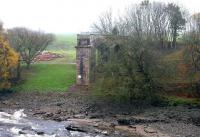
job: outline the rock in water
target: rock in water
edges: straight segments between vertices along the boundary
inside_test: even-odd
[[[73,131],[84,132],[88,132],[82,128],[83,127],[72,125],[70,125],[64,128],[68,129],[66,130]]]

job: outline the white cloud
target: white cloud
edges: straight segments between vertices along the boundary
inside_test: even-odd
[[[88,31],[92,23],[97,20],[97,17],[103,12],[111,8],[116,13],[122,10],[130,4],[139,2],[142,0],[0,0],[1,5],[0,12],[0,18],[4,23],[6,28],[9,28],[18,26],[22,26],[34,29],[39,29],[50,32],[61,33],[67,33],[71,32],[78,33],[82,31]],[[200,1],[197,0],[161,0],[166,2],[169,1],[173,1],[183,5],[187,8],[192,12],[200,11],[198,6],[200,5]]]

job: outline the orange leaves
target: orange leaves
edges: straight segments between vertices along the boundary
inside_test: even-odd
[[[11,68],[12,67],[16,67],[18,63],[19,57],[19,56],[13,49],[9,47],[9,50],[7,58],[9,67]]]
[[[8,41],[4,39],[3,35],[1,33],[0,35],[0,90],[2,89],[6,89],[10,87],[11,85],[9,81],[11,78],[11,73],[10,75],[11,71],[10,70],[14,68],[16,68],[17,64],[18,64],[19,56],[9,45]]]
[[[0,89],[9,89],[11,87],[11,83],[7,81],[3,81],[5,82],[1,82],[0,85]]]

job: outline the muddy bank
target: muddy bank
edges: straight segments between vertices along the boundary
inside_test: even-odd
[[[119,132],[108,130],[109,129],[105,130],[100,129],[97,127],[89,124],[89,121],[84,120],[86,122],[74,120],[73,119],[66,121],[58,122],[51,120],[47,120],[36,118],[30,117],[32,116],[27,116],[24,112],[24,110],[20,110],[16,111],[14,110],[10,110],[10,112],[0,112],[0,136],[3,137],[55,137],[107,137],[105,136],[118,137],[125,136],[125,134]]]
[[[196,107],[187,106],[165,107],[153,107],[143,108],[136,106],[131,107],[126,105],[115,103],[111,101],[103,99],[98,99],[92,96],[91,96],[89,92],[72,91],[67,93],[32,93],[27,92],[19,93],[21,92],[9,94],[5,96],[1,96],[0,103],[1,112],[9,109],[14,110],[24,109],[26,114],[32,117],[57,121],[68,121],[72,120],[84,124],[81,126],[75,127],[76,130],[82,130],[89,125],[93,127],[97,127],[103,131],[104,129],[109,130],[108,136],[117,131],[127,133],[131,136],[136,136],[136,134],[147,136],[183,136],[200,137],[200,108]],[[69,129],[74,130],[74,127],[68,127]]]

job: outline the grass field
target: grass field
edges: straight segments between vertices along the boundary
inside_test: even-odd
[[[170,105],[174,105],[172,106],[179,105],[195,105],[200,106],[200,99],[196,98],[186,98],[174,96],[166,96],[167,100],[168,98],[169,104]]]
[[[47,61],[37,62],[36,64],[32,64],[30,70],[25,70],[27,69],[23,68],[22,75],[22,81],[17,85],[12,88],[17,91],[21,91],[25,92],[26,91],[31,92],[29,91],[48,92],[63,92],[67,91],[68,88],[75,83],[76,73],[75,65],[70,64],[75,62],[75,58],[76,52],[75,54],[76,39],[76,35],[74,34],[69,34],[65,35],[63,34],[61,35],[56,35],[56,39],[54,43],[53,44],[48,46],[46,50],[52,52],[58,53],[64,55],[64,57],[49,61]]]
[[[74,46],[75,48],[77,41],[77,39],[76,34],[56,34],[55,36],[55,40],[52,44],[48,46],[46,50],[51,51],[64,51],[71,50],[75,50]]]
[[[75,65],[59,64],[36,64],[32,65],[30,70],[25,70],[24,68],[23,74],[23,78],[24,80],[18,85],[14,87],[14,90],[21,91],[26,91],[31,92],[29,91],[48,92],[63,92],[67,91],[68,88],[75,83]]]
[[[48,46],[46,50],[54,53],[62,54],[64,57],[65,58],[56,59],[52,61],[42,62],[41,63],[53,64],[56,63],[60,64],[61,63],[74,63],[75,61],[75,54],[76,56],[75,49],[76,44],[77,46],[76,42],[77,44],[77,39],[76,34],[57,34],[56,37],[55,42]]]

